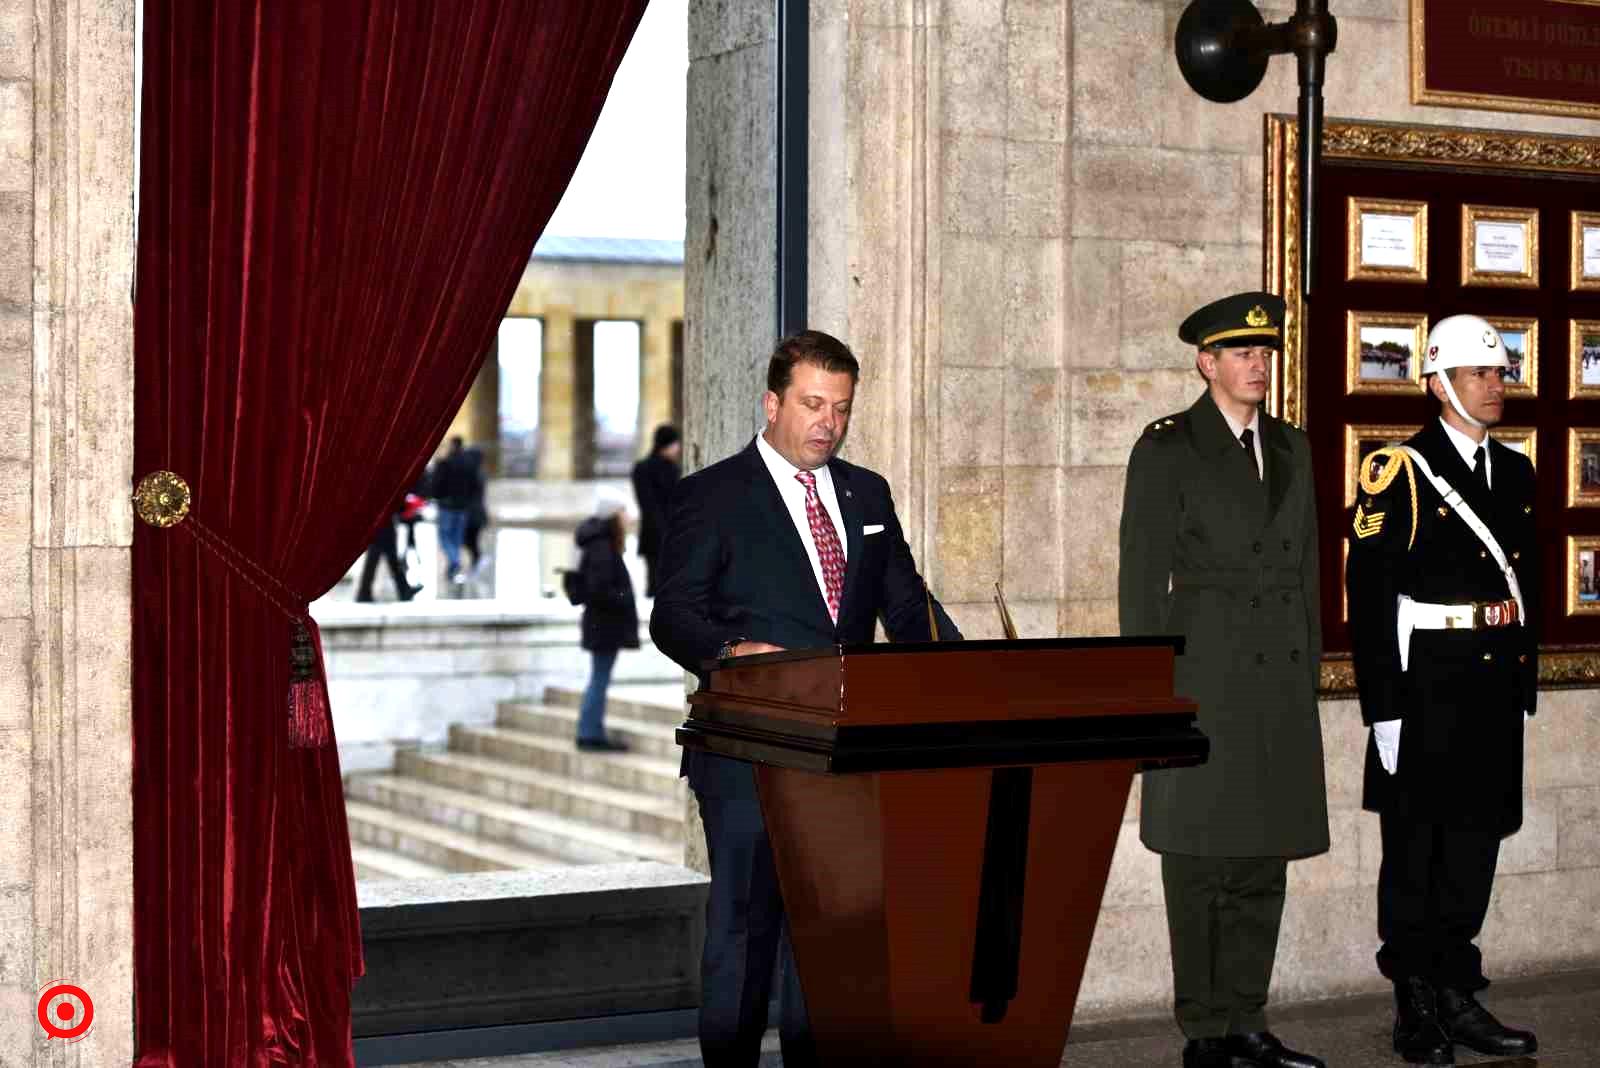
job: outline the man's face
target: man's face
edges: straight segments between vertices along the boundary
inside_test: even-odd
[[[1466,413],[1488,427],[1496,426],[1503,417],[1505,386],[1504,381],[1505,369],[1500,367],[1478,367],[1449,368],[1443,374],[1449,374],[1457,397]],[[1449,402],[1438,375],[1433,375],[1434,381],[1430,382],[1430,390],[1448,410]]]
[[[660,455],[664,458],[674,463],[680,462],[682,454],[682,443],[680,439],[664,447],[660,451]]]
[[[855,384],[847,372],[829,372],[814,364],[798,361],[793,367],[791,380],[781,396],[769,390],[764,394],[763,403],[767,422],[766,439],[785,459],[801,470],[813,470],[826,464],[839,448],[847,430]]]
[[[1273,350],[1264,346],[1248,347],[1223,347],[1212,350],[1201,350],[1197,359],[1202,375],[1228,400],[1240,405],[1254,406],[1264,401],[1267,390],[1267,376]]]

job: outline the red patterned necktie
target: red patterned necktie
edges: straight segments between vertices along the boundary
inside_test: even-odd
[[[845,558],[836,530],[817,493],[814,472],[802,471],[795,476],[806,488],[805,509],[813,540],[819,556],[826,592],[827,605],[831,619],[836,623],[840,605],[845,564]]]

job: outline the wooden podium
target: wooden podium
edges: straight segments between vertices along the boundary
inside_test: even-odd
[[[1133,773],[1142,769],[1203,763],[1209,742],[1194,726],[1195,704],[1171,693],[1180,639],[1107,638],[884,644],[759,655],[707,665],[708,685],[690,697],[690,716],[676,734],[681,745],[753,762],[789,920],[795,956],[822,1065],[1045,1067],[1060,1064]]]

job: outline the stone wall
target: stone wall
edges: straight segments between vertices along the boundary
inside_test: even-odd
[[[1180,0],[811,0],[810,324],[847,337],[865,364],[847,456],[886,473],[922,568],[969,637],[998,637],[990,584],[1002,581],[1021,633],[1033,637],[1116,633],[1117,534],[1126,457],[1143,423],[1188,406],[1200,390],[1191,352],[1176,341],[1176,324],[1199,302],[1262,282],[1262,115],[1295,109],[1293,61],[1278,58],[1258,93],[1239,105],[1210,105],[1184,86],[1171,53]],[[1600,796],[1600,700],[1592,690],[1549,694],[1533,727],[1528,826],[1507,844],[1484,946],[1498,975],[1600,962],[1600,934],[1586,920],[1600,901],[1600,861],[1592,822]],[[1277,978],[1277,996],[1306,998],[1380,987],[1373,965],[1377,821],[1358,810],[1362,728],[1349,701],[1323,706],[1334,845],[1330,855],[1293,865]],[[1408,0],[1346,0],[1338,5],[1340,48],[1328,63],[1327,110],[1331,116],[1594,134],[1593,122],[1409,105]],[[1084,1017],[1164,1011],[1171,992],[1157,859],[1137,844],[1137,790],[1127,816],[1081,1001]],[[749,339],[707,316],[743,301],[752,334],[771,305],[772,275],[714,271],[688,255],[687,432],[715,459],[737,444],[722,428],[760,387],[724,370],[748,358]],[[751,176],[722,155],[728,130],[771,124],[773,87],[706,78],[691,72],[689,248],[706,248],[713,233],[696,197]],[[691,4],[691,21],[753,22],[770,4],[702,1]],[[726,218],[714,232],[719,248],[729,239]]]
[[[133,1],[0,0],[0,813],[0,1060],[21,1065],[126,1065],[132,1059],[129,570],[132,428]],[[48,1041],[33,1017],[38,992],[48,981],[64,978],[86,989],[97,1013],[90,1037],[76,1045]]]

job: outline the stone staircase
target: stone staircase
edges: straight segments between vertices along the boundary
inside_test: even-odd
[[[493,726],[452,725],[447,751],[401,750],[388,772],[351,774],[345,778],[346,810],[358,880],[432,877],[451,873],[544,868],[637,860],[682,861],[685,798],[677,775],[679,750],[672,737],[685,712],[679,684],[621,684],[611,687],[606,713],[606,731],[630,745],[629,753],[579,753],[573,745],[581,690],[547,686],[542,701],[501,702]]]

